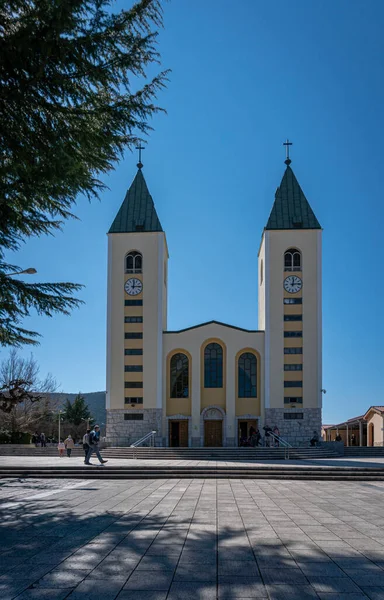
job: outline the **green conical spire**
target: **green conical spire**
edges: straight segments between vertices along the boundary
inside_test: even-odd
[[[109,231],[109,233],[146,232],[163,232],[154,204],[153,200],[150,194],[140,166],[136,175],[115,218]]]
[[[322,229],[296,178],[287,160],[286,162],[287,166],[280,185],[277,189],[275,196],[275,200],[266,226],[266,230],[294,229]]]

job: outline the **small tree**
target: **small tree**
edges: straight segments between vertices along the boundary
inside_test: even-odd
[[[4,435],[8,435],[10,441],[17,441],[20,433],[32,433],[35,429],[51,420],[53,411],[57,409],[57,402],[51,398],[51,393],[57,390],[57,383],[51,373],[41,380],[37,360],[32,355],[28,358],[20,357],[16,350],[12,349],[9,355],[0,365],[0,409],[3,413],[0,422],[0,426]]]
[[[66,432],[71,433],[72,437],[76,439],[83,436],[87,423],[91,426],[94,422],[93,418],[84,397],[79,392],[72,404],[67,398],[64,408],[63,415],[65,423],[64,422],[63,431]]]

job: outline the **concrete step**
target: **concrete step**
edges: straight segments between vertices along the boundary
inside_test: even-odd
[[[344,447],[344,456],[363,457],[384,457],[384,447],[380,446],[368,447],[351,446],[349,447]]]
[[[57,447],[35,448],[36,447],[26,448],[9,448],[5,445],[0,445],[0,456],[57,456],[59,455]],[[77,456],[84,455],[84,449],[78,447],[72,450],[72,455]]]
[[[106,458],[127,459],[139,458],[144,459],[187,460],[215,460],[232,461],[267,460],[282,459],[286,456],[283,448],[268,448],[264,447],[254,448],[168,448],[158,447],[154,448],[146,447],[139,448],[121,447],[109,447],[101,450]],[[34,456],[39,457],[58,456],[58,451],[56,447],[38,448],[9,448],[0,445],[0,456]],[[336,458],[340,455],[328,449],[319,447],[320,448],[293,448],[289,450],[289,456],[293,459]],[[75,448],[72,452],[72,456],[83,456],[83,448]]]
[[[228,452],[224,453],[212,452],[185,452],[181,453],[165,452],[155,449],[150,449],[146,452],[136,450],[118,451],[113,451],[109,449],[103,449],[103,455],[107,458],[126,459],[130,459],[134,458],[138,459],[175,460],[214,460],[229,461],[272,460],[278,460],[286,458],[284,450],[268,451],[263,451],[257,450],[244,453],[240,453]],[[294,459],[339,458],[339,455],[333,452],[325,450],[325,451],[312,452],[304,450],[289,449],[289,458]]]
[[[219,478],[242,479],[276,479],[299,480],[368,481],[384,481],[384,469],[339,467],[331,468],[324,467],[314,468],[304,467],[300,468],[294,467],[247,467],[239,468],[215,466],[197,467],[140,467],[136,468],[122,467],[93,466],[88,468],[82,467],[47,467],[35,468],[13,467],[0,467],[0,478],[16,477],[21,478],[56,478],[79,479],[168,479],[172,478],[185,479]]]

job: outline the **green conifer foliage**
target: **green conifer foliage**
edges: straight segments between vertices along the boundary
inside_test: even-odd
[[[79,393],[76,397],[72,403],[67,399],[64,407],[63,416],[66,421],[71,424],[77,426],[84,422],[88,421],[92,424],[93,419],[88,407],[83,396]]]
[[[29,237],[56,233],[66,219],[74,217],[73,206],[80,193],[90,200],[99,196],[104,187],[99,176],[111,170],[127,148],[131,150],[150,129],[149,120],[160,108],[155,104],[157,92],[166,84],[167,72],[148,78],[148,70],[160,61],[157,46],[157,31],[162,24],[161,0],[140,0],[129,9],[114,14],[111,0],[8,0],[0,3],[0,327],[0,345],[36,344],[38,333],[23,328],[21,321],[34,309],[40,314],[52,316],[56,313],[67,314],[81,302],[73,296],[82,286],[71,283],[26,283],[11,275],[22,269],[6,262],[6,251],[16,251]]]

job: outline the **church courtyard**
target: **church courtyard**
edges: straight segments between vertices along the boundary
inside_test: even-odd
[[[340,482],[220,479],[161,479],[153,480],[27,479],[0,479],[0,600],[115,600],[219,600],[263,598],[272,600],[318,598],[326,600],[342,599],[355,600],[366,598],[377,600],[384,598],[384,482]]]

